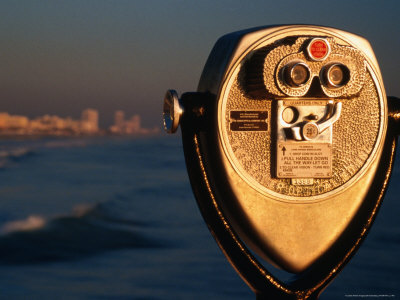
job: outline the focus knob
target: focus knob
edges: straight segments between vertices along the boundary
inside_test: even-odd
[[[178,128],[183,111],[182,107],[180,104],[178,95],[175,90],[168,90],[165,95],[164,99],[163,112],[163,118],[164,128],[166,132],[171,134],[176,132],[177,128]]]

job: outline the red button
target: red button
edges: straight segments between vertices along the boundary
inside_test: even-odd
[[[313,39],[310,43],[307,49],[308,49],[308,53],[311,58],[315,60],[322,60],[326,58],[328,56],[330,49],[329,45],[327,41],[323,39]]]

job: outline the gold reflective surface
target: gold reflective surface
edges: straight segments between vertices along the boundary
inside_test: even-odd
[[[220,90],[218,116],[219,122],[220,144],[224,166],[230,186],[237,198],[233,204],[221,199],[220,205],[229,218],[234,229],[247,245],[271,263],[292,272],[304,271],[320,258],[339,238],[357,213],[367,194],[378,167],[387,125],[387,109],[378,67],[373,64],[375,57],[365,56],[369,49],[362,53],[346,40],[325,33],[309,31],[309,36],[303,32],[302,37],[285,40],[287,35],[291,36],[289,31],[283,39],[278,35],[257,45],[252,51],[249,47],[237,62],[233,62]],[[331,126],[331,154],[332,174],[325,173],[326,178],[281,178],[276,175],[277,138],[276,134],[277,102],[281,98],[296,100],[302,105],[302,95],[308,98],[306,105],[313,101],[320,106],[319,100],[342,105],[340,118]],[[267,111],[268,131],[251,130],[230,131],[231,111],[259,111]],[[306,61],[315,80],[311,80],[306,85],[294,88],[284,84],[278,70],[294,59]],[[325,85],[319,75],[324,66],[333,62],[344,63],[351,73],[349,81],[341,87],[333,89]],[[324,61],[308,61],[304,52],[305,46],[314,36],[323,36],[330,42],[331,52]],[[310,113],[309,118],[319,117]],[[261,74],[262,81],[256,78]],[[315,79],[318,85],[316,90]],[[300,141],[304,143],[313,141]]]

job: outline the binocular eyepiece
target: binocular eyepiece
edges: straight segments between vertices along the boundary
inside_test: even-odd
[[[386,96],[379,67],[371,47],[364,38],[338,29],[307,25],[286,25],[246,30],[226,35],[218,40],[209,57],[202,74],[197,92],[184,94],[179,98],[175,91],[169,90],[164,98],[164,124],[167,132],[172,133],[181,125],[184,150],[188,172],[196,199],[205,220],[226,256],[260,299],[304,299],[317,297],[354,254],[372,224],[382,200],[391,172],[399,127],[399,99]],[[295,274],[295,279],[289,283],[275,278],[264,265],[268,263]],[[254,258],[253,252],[263,259],[265,264]]]

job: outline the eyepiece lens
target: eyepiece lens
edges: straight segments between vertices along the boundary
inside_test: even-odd
[[[295,87],[299,87],[307,83],[310,77],[310,71],[306,64],[299,62],[301,63],[298,63],[290,64],[285,67],[284,72],[285,82],[289,85]]]
[[[337,88],[338,87],[344,86],[349,81],[350,77],[350,73],[349,69],[345,66],[341,64],[334,64],[327,68],[326,74],[327,84],[331,87]]]
[[[343,70],[338,66],[336,65],[332,67],[329,72],[329,75],[328,75],[331,82],[336,85],[340,85],[342,82],[344,77]]]
[[[301,64],[297,64],[292,68],[292,72],[291,77],[294,84],[299,86],[307,82],[309,77],[309,72],[307,68],[303,65]]]

